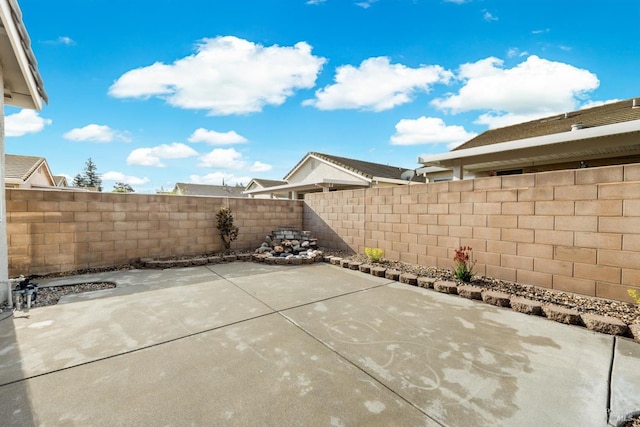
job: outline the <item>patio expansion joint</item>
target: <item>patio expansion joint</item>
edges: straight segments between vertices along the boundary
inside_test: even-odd
[[[607,383],[607,399],[606,414],[607,424],[611,423],[610,422],[611,411],[612,389],[612,380],[616,349],[617,339],[615,336],[613,336],[611,352],[610,363],[608,372]]]
[[[274,315],[275,311],[224,324],[184,335],[174,338],[155,343],[130,350],[84,362],[38,374],[29,376],[16,380],[0,384],[0,388],[14,384],[24,382],[32,379],[49,375],[96,363],[139,352],[145,350],[161,346],[166,344],[183,340],[231,326],[243,323],[247,321],[253,320],[269,316]]]
[[[322,340],[315,336],[297,323],[283,312],[285,311],[279,311],[278,314],[295,327],[327,349],[337,357],[363,374],[398,398],[417,410],[431,420],[441,426],[446,427],[446,425],[434,418],[414,403],[398,393],[390,387],[373,376],[368,372],[356,364]],[[379,285],[383,287],[388,285]]]

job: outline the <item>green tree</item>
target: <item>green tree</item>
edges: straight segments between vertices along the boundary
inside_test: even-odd
[[[119,182],[118,182],[114,185],[112,192],[119,193],[131,193],[136,191],[127,183]]]
[[[217,227],[219,231],[225,250],[229,250],[231,246],[231,242],[237,239],[239,231],[238,227],[234,225],[234,218],[231,209],[227,207],[222,206],[219,210],[216,215],[217,223]]]
[[[102,191],[102,181],[100,177],[97,172],[97,167],[90,157],[85,163],[85,167],[82,173],[76,175],[73,181],[73,185],[77,187],[91,187],[95,188],[99,191]]]

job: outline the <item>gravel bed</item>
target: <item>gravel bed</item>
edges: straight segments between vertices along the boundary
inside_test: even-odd
[[[617,318],[629,325],[633,323],[640,323],[640,305],[580,295],[495,279],[484,276],[475,276],[470,284],[480,287],[522,297],[544,303],[551,303],[576,310],[580,313],[586,313],[595,314]],[[452,271],[433,267],[429,267],[396,261],[382,259],[380,263],[381,266],[420,276],[432,277],[441,280],[457,281]],[[366,256],[359,254],[353,255],[341,251],[325,250],[325,254],[337,256],[359,262],[370,263]]]
[[[32,309],[45,306],[56,305],[63,296],[73,294],[96,291],[107,289],[115,288],[117,284],[110,282],[97,282],[95,283],[86,283],[70,285],[45,287],[39,287],[36,300],[31,307]],[[8,308],[5,303],[0,309],[5,312]]]

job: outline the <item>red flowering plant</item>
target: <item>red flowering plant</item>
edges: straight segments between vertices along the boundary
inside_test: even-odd
[[[455,268],[454,273],[456,278],[464,282],[470,282],[474,275],[473,268],[476,262],[473,259],[472,252],[472,248],[467,246],[461,246],[455,250],[454,263],[455,261]]]

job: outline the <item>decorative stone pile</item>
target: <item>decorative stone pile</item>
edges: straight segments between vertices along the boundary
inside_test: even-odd
[[[262,262],[273,264],[292,264],[297,265],[323,261],[323,252],[318,250],[317,239],[312,238],[309,231],[302,231],[293,227],[279,227],[279,229],[271,232],[273,233],[265,237],[265,241],[255,251],[253,255],[253,261]]]

